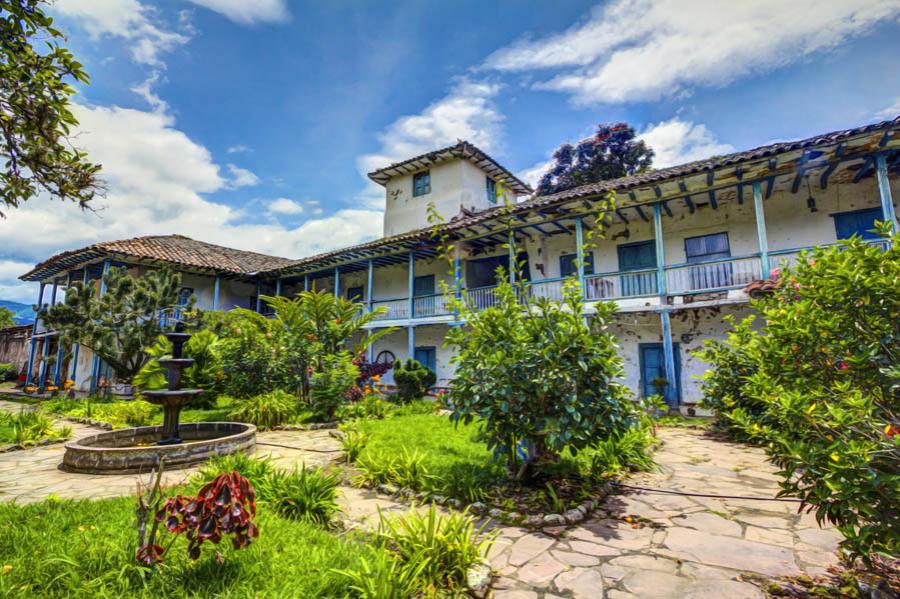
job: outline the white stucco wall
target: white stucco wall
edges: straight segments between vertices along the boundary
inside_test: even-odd
[[[492,206],[488,201],[486,190],[486,173],[468,161],[456,159],[434,165],[430,168],[431,192],[420,196],[413,197],[413,180],[415,173],[391,179],[385,186],[386,200],[386,208],[384,218],[384,236],[390,236],[429,226],[428,217],[428,206],[432,203],[440,216],[447,220],[457,215],[463,206],[471,210],[480,210]]]

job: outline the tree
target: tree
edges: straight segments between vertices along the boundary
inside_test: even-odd
[[[14,313],[9,309],[4,307],[0,307],[0,329],[8,328],[15,326]]]
[[[598,125],[596,133],[593,137],[579,141],[575,146],[567,143],[560,146],[553,155],[554,163],[548,172],[544,174],[539,183],[537,192],[542,195],[555,193],[583,185],[637,174],[650,168],[654,153],[643,141],[637,140],[634,129],[626,123],[608,123]]]
[[[818,522],[831,521],[845,537],[844,547],[853,555],[867,556],[876,552],[900,556],[900,472],[900,298],[900,235],[894,235],[886,248],[854,238],[843,244],[802,253],[796,263],[782,271],[770,293],[753,302],[763,326],[754,329],[746,320],[723,342],[708,342],[698,356],[715,366],[704,378],[704,403],[717,410],[717,417],[728,432],[764,446],[771,460],[780,467],[782,494],[801,498],[801,509],[814,512]],[[889,226],[879,225],[885,238],[890,234]]]
[[[61,343],[67,344],[76,343],[91,350],[112,368],[118,380],[131,382],[134,377],[152,357],[144,350],[157,342],[157,337],[166,329],[162,319],[168,314],[191,309],[191,301],[187,306],[179,304],[180,276],[167,269],[151,271],[138,278],[130,277],[124,269],[112,268],[102,277],[107,291],[101,295],[92,286],[78,282],[68,289],[64,303],[40,310],[38,317],[44,321],[49,329],[60,332]]]
[[[85,208],[100,188],[97,177],[100,167],[89,162],[85,154],[72,146],[68,137],[77,121],[70,109],[69,99],[75,92],[66,79],[87,83],[88,76],[69,51],[56,42],[64,37],[53,25],[53,20],[43,10],[44,0],[0,0],[0,124],[0,155],[5,161],[5,167],[0,173],[0,207],[16,208],[42,190],[62,199],[73,200]]]

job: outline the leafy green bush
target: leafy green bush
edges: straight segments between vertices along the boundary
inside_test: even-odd
[[[382,419],[394,410],[394,406],[383,398],[380,394],[372,392],[366,392],[359,401],[346,403],[339,407],[336,414],[338,420],[345,421],[359,419]]]
[[[229,415],[231,420],[253,424],[264,430],[289,422],[297,411],[297,399],[284,390],[275,390],[269,392],[253,396],[247,399],[240,400]]]
[[[256,487],[274,470],[269,459],[253,458],[242,452],[238,452],[230,455],[216,456],[207,461],[199,470],[198,476],[201,481],[208,482],[213,480],[219,473],[236,471],[246,478]]]
[[[436,375],[416,360],[409,358],[405,362],[401,362],[394,366],[393,376],[397,391],[396,397],[403,403],[407,403],[423,398],[428,391],[436,382]]]
[[[16,367],[12,364],[4,363],[0,363],[0,382],[16,381],[18,374]]]
[[[699,355],[722,369],[706,379],[707,403],[718,408],[717,416],[736,435],[764,445],[772,461],[782,468],[782,494],[802,498],[802,508],[814,510],[818,522],[832,521],[845,537],[844,547],[853,554],[865,557],[872,552],[900,554],[900,529],[896,515],[900,512],[900,427],[898,423],[898,381],[896,366],[900,347],[900,236],[895,235],[885,250],[854,238],[843,248],[829,247],[802,254],[794,267],[784,269],[772,293],[753,303],[764,324],[756,334],[751,334],[743,323],[725,342],[708,344]]]
[[[362,599],[406,599],[417,596],[422,583],[421,578],[424,570],[429,564],[424,560],[417,563],[402,560],[385,551],[377,550],[361,559],[356,569],[335,570],[335,573],[347,579],[354,597]]]
[[[352,427],[346,427],[342,429],[343,435],[340,440],[342,448],[345,454],[345,458],[348,463],[355,461],[359,456],[365,446],[368,438],[366,434]]]
[[[337,490],[338,478],[334,475],[318,469],[307,469],[304,465],[302,469],[289,472],[273,469],[255,484],[258,498],[273,508],[282,516],[291,519],[304,521],[321,525],[328,525],[339,510],[337,502]]]
[[[351,387],[355,384],[360,370],[352,361],[352,356],[347,352],[339,352],[322,361],[320,371],[313,373],[310,379],[310,397],[311,407],[316,417],[325,420],[333,420],[339,406],[345,402],[345,397]]]
[[[651,452],[656,441],[645,426],[635,426],[622,433],[612,434],[608,437],[594,444],[587,452],[590,459],[590,471],[592,476],[598,479],[607,479],[627,472],[650,470],[654,465]]]
[[[0,411],[0,444],[12,443],[23,447],[46,439],[59,439],[68,438],[72,432],[72,428],[64,426],[58,427],[54,425],[53,419],[41,410],[23,409],[16,413]]]
[[[487,554],[494,542],[496,535],[485,531],[486,523],[480,527],[476,527],[474,518],[466,513],[440,516],[433,503],[426,512],[414,511],[398,517],[387,516],[381,513],[376,536],[383,546],[412,567],[418,568],[419,592],[426,596],[432,596],[439,588],[461,591],[465,589],[466,576],[470,567],[486,559]]]
[[[129,426],[134,427],[149,426],[158,410],[154,405],[145,401],[134,399],[136,400],[119,401],[105,407],[102,411],[106,416],[102,419],[114,422],[123,422]]]
[[[495,288],[493,305],[483,310],[460,306],[466,326],[450,328],[446,343],[456,348],[456,376],[450,394],[453,421],[468,423],[476,419],[483,419],[489,448],[505,458],[510,475],[517,480],[524,476],[529,465],[536,469],[559,460],[560,453],[567,449],[574,453],[630,426],[635,416],[635,408],[620,380],[623,374],[622,363],[616,352],[616,340],[606,329],[617,307],[610,303],[596,303],[594,315],[584,318],[582,296],[576,281],[567,281],[563,288],[563,302],[556,302],[542,298],[527,302],[524,310],[521,300],[528,292],[499,278],[502,282]]]

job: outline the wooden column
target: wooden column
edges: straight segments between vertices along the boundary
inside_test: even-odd
[[[657,280],[658,294],[662,304],[666,304],[667,289],[665,271],[665,258],[663,232],[661,210],[661,203],[654,203],[653,208],[655,239],[654,237],[657,266]]]
[[[415,251],[409,252],[408,267],[408,319],[414,318],[414,287],[415,269],[414,265],[415,255]]]
[[[37,341],[36,336],[38,330],[39,320],[36,314],[34,323],[33,323],[29,357],[27,364],[26,377],[26,385],[32,384],[33,380],[32,374],[36,350],[36,345]],[[42,282],[39,285],[39,293],[37,305],[39,309],[43,307],[43,301],[44,291],[46,284]]]
[[[758,239],[758,243],[761,265],[761,280],[769,279],[771,271],[767,238],[767,233],[762,195],[760,182],[756,181],[752,185]]]
[[[214,310],[219,310],[219,296],[220,294],[221,276],[216,274],[214,284],[213,309]]]
[[[678,405],[678,383],[676,374],[670,317],[668,310],[663,309],[660,313],[662,332],[666,378],[668,382],[665,392],[665,399],[668,405],[673,407]]]
[[[585,260],[583,242],[583,221],[581,216],[575,218],[576,250],[576,259],[578,270],[578,281],[582,297],[585,297]]]
[[[374,286],[373,288],[374,276],[374,263],[372,259],[369,259],[367,266],[367,312],[371,313],[373,309],[373,300],[374,302],[373,294]]]
[[[885,154],[878,154],[875,159],[876,161],[876,173],[883,217],[884,221],[890,223],[892,233],[897,233],[897,225],[887,168]]]

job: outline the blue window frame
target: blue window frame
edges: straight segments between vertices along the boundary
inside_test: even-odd
[[[577,274],[577,267],[576,263],[577,259],[577,254],[573,253],[574,254],[565,254],[560,256],[560,277],[566,277]],[[593,252],[588,252],[584,254],[585,264],[585,274],[590,275],[594,274],[594,267]]]
[[[863,239],[879,239],[878,235],[872,231],[875,221],[884,219],[881,209],[877,208],[872,208],[833,214],[837,240],[848,239],[854,235],[856,235]]]
[[[364,298],[364,292],[362,286],[356,286],[354,287],[349,287],[346,291],[346,298],[351,301],[362,301]]]
[[[617,251],[619,272],[654,269],[657,267],[655,244],[652,240],[617,245]],[[620,276],[621,292],[622,297],[630,297],[650,295],[657,293],[657,277],[655,272],[646,272],[635,274]]]
[[[497,192],[496,183],[491,177],[486,177],[486,191],[488,202],[493,204],[497,202]]]
[[[436,348],[433,346],[421,346],[414,349],[414,359],[432,372],[436,374]]]
[[[418,297],[434,295],[435,293],[435,275],[426,275],[424,276],[419,276],[414,278],[413,285],[413,296]]]
[[[428,194],[431,190],[430,179],[430,171],[426,171],[415,174],[413,177],[413,196],[417,197]]]

